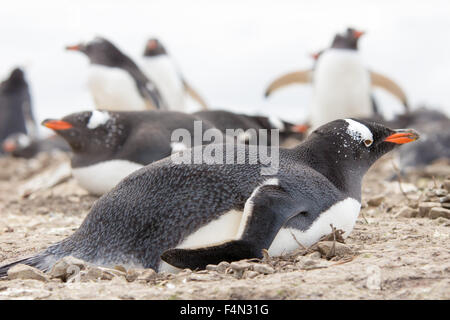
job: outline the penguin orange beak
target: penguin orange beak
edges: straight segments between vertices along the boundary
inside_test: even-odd
[[[13,152],[17,148],[16,144],[10,141],[5,141],[2,146],[2,147],[4,151],[9,153]]]
[[[42,123],[42,125],[46,127],[56,131],[61,130],[65,130],[73,128],[73,125],[68,122],[61,120],[44,120]]]
[[[81,47],[81,45],[79,44],[75,45],[66,46],[65,49],[67,50],[76,51],[80,51]]]
[[[387,137],[384,141],[398,144],[404,144],[415,141],[415,140],[419,139],[419,135],[418,132],[412,129],[401,129],[397,130],[394,131],[397,131],[393,134]]]
[[[365,34],[365,33],[364,31],[360,31],[357,30],[353,31],[353,36],[357,39],[361,37],[361,36]]]
[[[291,130],[292,132],[303,133],[307,132],[310,127],[309,125],[305,124],[299,124],[301,125],[296,125],[291,128]]]

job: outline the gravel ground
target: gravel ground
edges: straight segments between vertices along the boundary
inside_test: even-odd
[[[89,266],[80,261],[61,261],[58,269],[49,274],[42,274],[36,270],[19,267],[7,278],[0,280],[0,299],[450,299],[450,222],[449,209],[450,166],[448,161],[438,162],[399,180],[391,157],[387,156],[375,165],[366,176],[363,185],[363,208],[351,236],[342,243],[338,231],[309,249],[303,248],[292,254],[275,258],[266,257],[260,261],[252,260],[211,266],[201,271],[184,270],[177,274],[157,274],[150,270],[126,270],[118,265],[114,270]],[[67,156],[60,154],[42,154],[31,160],[4,158],[0,160],[0,264],[12,261],[21,256],[32,254],[70,235],[78,227],[96,199],[78,187],[73,179],[68,178],[54,187],[25,192],[25,186],[36,176],[68,162]],[[64,263],[78,268],[75,273],[66,268]]]

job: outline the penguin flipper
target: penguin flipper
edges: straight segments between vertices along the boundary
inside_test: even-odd
[[[370,70],[370,74],[372,86],[374,86],[382,88],[389,92],[393,95],[397,97],[403,104],[405,108],[405,111],[409,112],[409,106],[408,104],[406,95],[399,85],[392,80],[385,76],[376,72]]]
[[[166,110],[167,108],[157,88],[152,82],[148,81],[145,85],[146,86],[138,86],[139,91],[142,96],[145,100],[146,101],[147,109],[153,110],[156,109]]]
[[[204,100],[196,90],[194,90],[183,78],[183,83],[186,93],[193,99],[199,103],[203,110],[208,110],[208,106]]]
[[[306,83],[310,83],[312,78],[312,69],[308,69],[310,70],[306,70],[288,73],[279,77],[272,82],[268,87],[265,92],[265,96],[266,98],[273,92],[285,86],[295,83],[305,84]]]
[[[162,260],[176,267],[180,268],[203,269],[209,264],[217,264],[223,261],[235,261],[243,259],[256,258],[262,258],[262,249],[268,249],[278,232],[289,219],[304,211],[304,207],[301,200],[297,199],[295,200],[279,187],[272,185],[266,185],[259,188],[258,192],[250,197],[245,204],[244,212],[238,234],[236,239],[205,247],[201,247],[190,249],[179,249],[175,248],[166,250],[161,256]]]

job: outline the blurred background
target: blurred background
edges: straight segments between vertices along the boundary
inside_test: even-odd
[[[449,76],[450,72],[450,2],[446,0],[408,1],[359,1],[355,0],[273,1],[174,1],[161,0],[143,1],[80,1],[42,0],[38,2],[30,1],[18,1],[3,3],[0,12],[0,28],[2,43],[0,55],[0,77],[5,79],[14,66],[24,67],[30,85],[35,116],[39,122],[46,118],[60,117],[76,111],[93,109],[94,105],[86,85],[88,60],[84,55],[65,51],[64,46],[91,39],[97,35],[106,37],[138,63],[148,37],[158,37],[175,60],[186,78],[213,108],[223,108],[233,111],[274,115],[291,121],[304,119],[311,96],[311,86],[290,86],[267,99],[263,96],[265,88],[275,77],[290,71],[309,68],[314,64],[310,54],[329,46],[335,34],[350,26],[367,32],[359,42],[360,53],[368,67],[386,75],[400,84],[405,91],[413,109],[422,103],[450,114]],[[400,102],[380,89],[374,92],[384,113],[389,116],[402,110]]]

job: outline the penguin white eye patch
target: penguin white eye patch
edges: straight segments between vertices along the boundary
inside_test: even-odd
[[[372,133],[369,128],[364,125],[363,124],[351,119],[344,119],[347,123],[348,124],[346,132],[352,139],[359,141],[363,141],[366,146],[370,146],[373,142],[373,137]]]

